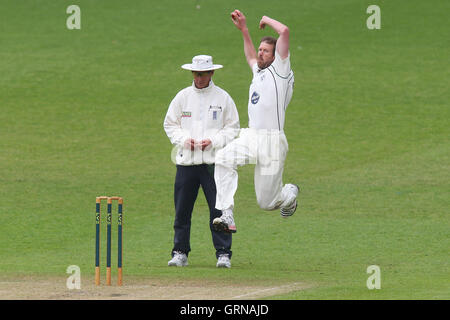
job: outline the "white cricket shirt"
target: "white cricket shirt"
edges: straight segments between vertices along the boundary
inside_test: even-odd
[[[286,109],[292,97],[294,81],[294,75],[290,65],[290,55],[283,61],[276,50],[275,55],[275,59],[271,65],[264,69],[259,69],[257,63],[253,66],[253,79],[249,91],[248,111],[249,121],[249,128],[258,129],[274,129],[282,131],[284,127]]]
[[[215,150],[223,147],[237,136],[240,127],[238,113],[234,102],[230,95],[211,81],[208,87],[201,89],[196,88],[194,82],[188,87],[180,91],[175,97],[170,104],[164,122],[164,129],[172,144],[176,146],[176,164],[185,165],[211,164],[215,162]],[[184,142],[191,138],[199,142],[205,139],[210,139],[213,143],[203,151],[199,147],[192,151],[184,147]]]

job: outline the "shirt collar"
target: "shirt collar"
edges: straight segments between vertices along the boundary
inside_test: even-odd
[[[195,85],[194,81],[192,82],[192,86],[195,92],[202,93],[206,93],[212,90],[213,87],[215,86],[212,80],[210,80],[210,82],[208,86],[204,88],[200,89],[198,89]]]

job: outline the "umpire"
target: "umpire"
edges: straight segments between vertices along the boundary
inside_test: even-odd
[[[240,127],[238,114],[234,101],[227,92],[215,85],[211,79],[215,70],[224,67],[213,63],[212,56],[201,55],[193,57],[191,64],[184,64],[181,68],[192,71],[193,81],[192,85],[180,91],[171,102],[164,121],[164,129],[169,139],[176,149],[176,156],[175,160],[177,169],[174,190],[175,213],[174,230],[174,246],[171,253],[172,259],[168,262],[168,266],[187,266],[190,249],[190,234],[192,211],[201,185],[210,211],[210,227],[214,248],[216,249],[217,267],[230,267],[232,237],[230,233],[224,233],[215,231],[212,226],[213,220],[221,215],[221,211],[215,209],[216,189],[214,178],[214,165],[215,151],[223,147],[237,136]]]

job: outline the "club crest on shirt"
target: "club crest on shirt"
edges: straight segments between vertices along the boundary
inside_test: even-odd
[[[254,92],[253,93],[251,97],[251,103],[253,104],[257,104],[260,98],[260,96],[256,91]]]
[[[182,117],[191,117],[191,112],[187,111],[188,112],[182,112]]]

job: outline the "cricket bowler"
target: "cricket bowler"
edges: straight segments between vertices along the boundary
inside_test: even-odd
[[[254,177],[254,185],[258,205],[264,210],[270,211],[279,209],[282,217],[292,216],[297,209],[299,188],[296,184],[283,184],[282,180],[284,164],[288,150],[288,143],[284,133],[285,111],[292,97],[294,82],[294,75],[290,65],[289,40],[289,28],[280,22],[266,16],[261,17],[259,28],[264,29],[267,25],[278,33],[279,38],[263,37],[256,52],[247,27],[246,18],[238,9],[231,13],[232,22],[241,31],[244,42],[244,53],[249,66],[253,73],[253,77],[249,90],[248,109],[249,123],[248,128],[241,129],[238,138],[216,153],[215,164],[215,180],[217,189],[216,202],[216,208],[222,212],[221,216],[214,219],[213,224],[217,230],[229,233],[236,233],[236,227],[233,214],[234,206],[234,197],[238,184],[238,178],[237,167],[247,164],[255,164]]]

